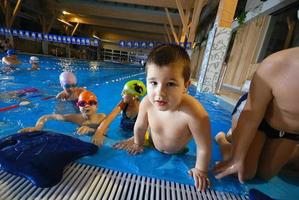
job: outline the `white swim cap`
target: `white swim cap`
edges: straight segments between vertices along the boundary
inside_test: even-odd
[[[31,56],[29,62],[31,64],[35,63],[35,64],[39,63],[39,58],[35,56]]]
[[[63,84],[77,84],[77,80],[75,75],[71,72],[62,72],[59,77],[60,83]]]

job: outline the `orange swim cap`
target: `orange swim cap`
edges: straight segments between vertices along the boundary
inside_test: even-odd
[[[80,93],[78,101],[84,101],[88,102],[91,101],[96,101],[97,103],[97,98],[95,94],[89,91],[85,91]]]

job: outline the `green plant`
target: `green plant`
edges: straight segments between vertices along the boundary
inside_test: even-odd
[[[240,25],[244,24],[246,18],[247,12],[243,11],[244,12],[241,12],[239,16],[238,15],[237,20],[239,24]]]

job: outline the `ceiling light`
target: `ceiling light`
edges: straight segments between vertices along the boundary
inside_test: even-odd
[[[72,14],[66,11],[62,11],[62,14],[67,15],[69,15]]]

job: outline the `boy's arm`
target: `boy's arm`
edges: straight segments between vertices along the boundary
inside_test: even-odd
[[[141,102],[139,108],[137,119],[134,126],[134,145],[136,145],[139,147],[143,147],[145,139],[145,135],[148,128],[148,111],[149,107],[151,104],[149,101],[147,95]]]
[[[195,182],[195,187],[202,191],[204,191],[210,184],[208,177],[208,167],[210,162],[211,156],[211,130],[209,118],[207,113],[201,104],[194,99],[192,100],[197,102],[189,102],[197,107],[192,106],[190,112],[190,116],[188,120],[188,125],[196,144],[196,160],[195,167],[189,170],[189,173],[193,178]]]
[[[141,152],[143,151],[143,147],[145,135],[148,125],[148,118],[147,113],[148,107],[150,104],[146,96],[141,102],[139,107],[139,111],[137,119],[135,123],[134,130],[134,136],[128,139],[115,144],[113,148],[119,149],[123,149],[127,151],[132,154],[136,154]]]
[[[22,132],[29,132],[41,130],[44,126],[45,122],[49,120],[65,120],[64,116],[59,114],[53,114],[51,115],[45,115],[39,118],[37,122],[36,123],[35,127],[31,127],[22,129],[18,132],[24,133]]]
[[[39,129],[40,131],[44,126],[45,122],[49,120],[64,120],[64,116],[59,114],[53,114],[49,115],[45,115],[39,118],[39,119],[36,123],[35,127]]]
[[[196,163],[195,168],[203,172],[207,173],[208,171],[208,167],[211,157],[211,129],[210,124],[209,117],[207,113],[200,103],[198,103],[197,107],[199,108],[193,110],[194,114],[190,119],[189,122],[189,127],[196,144],[197,150],[196,159]]]
[[[104,135],[106,133],[107,129],[108,128],[110,124],[121,111],[122,110],[124,109],[125,105],[125,104],[122,100],[111,112],[101,123],[97,129],[95,133],[92,138],[92,142],[97,145],[101,146],[103,145]]]

